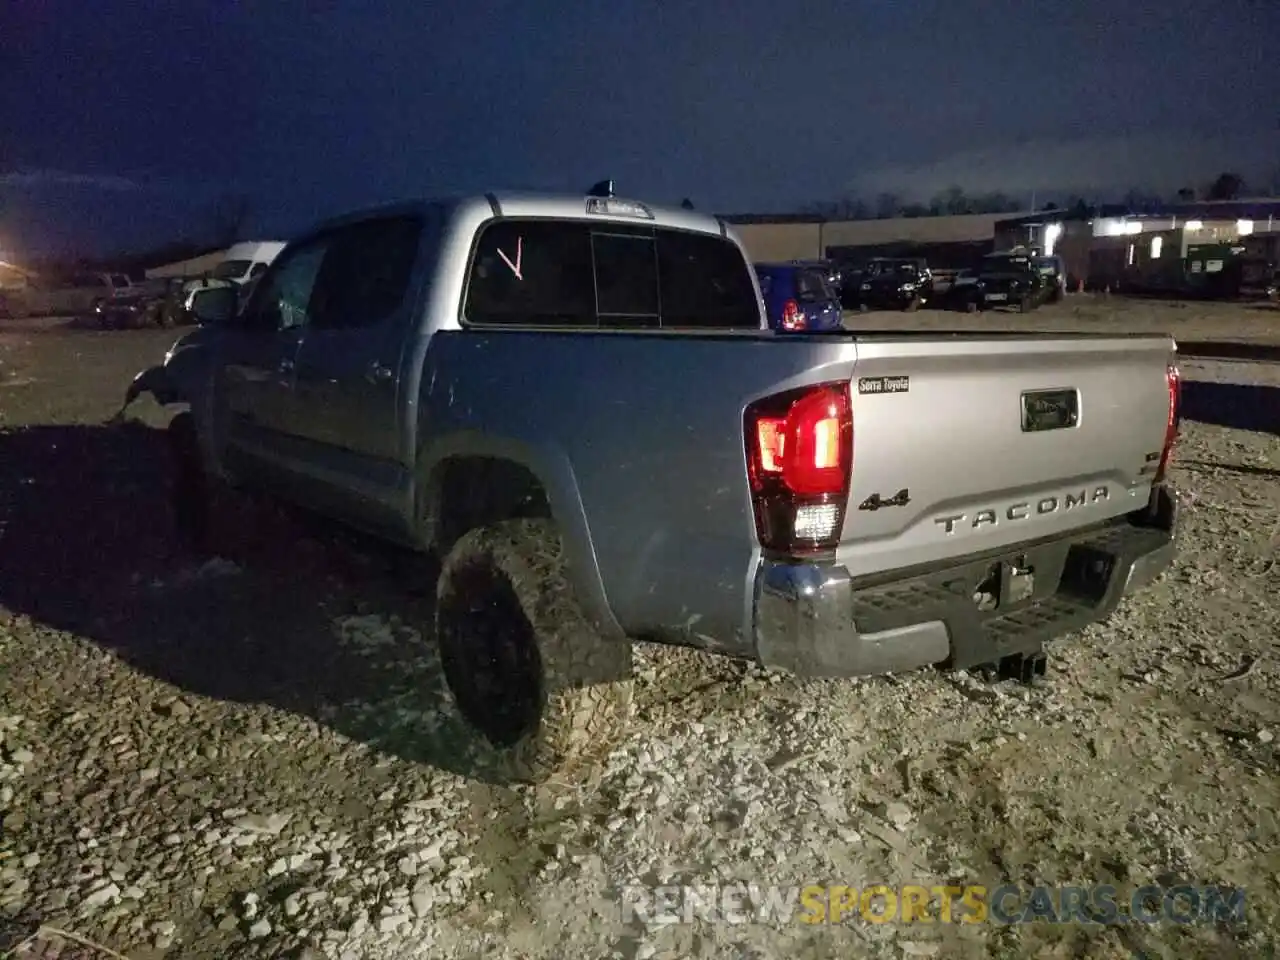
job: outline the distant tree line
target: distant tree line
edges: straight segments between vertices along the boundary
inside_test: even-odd
[[[859,220],[1012,213],[1030,210],[1033,201],[1001,192],[970,194],[957,185],[940,192],[927,202],[906,202],[897,194],[886,192],[872,200],[856,197],[814,202],[806,206],[803,212],[835,220]],[[1138,211],[1157,208],[1166,204],[1239,199],[1250,194],[1249,186],[1238,173],[1225,172],[1200,188],[1187,186],[1170,195],[1132,187],[1118,201]],[[1103,204],[1102,198],[1088,198],[1071,195],[1058,200],[1047,200],[1037,208],[1044,211],[1061,210],[1086,215]],[[1272,195],[1280,194],[1280,169],[1262,191]]]

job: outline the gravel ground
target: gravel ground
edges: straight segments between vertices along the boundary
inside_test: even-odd
[[[1273,957],[1280,928],[1276,734],[1280,732],[1280,571],[1274,563],[1280,536],[1280,429],[1249,432],[1231,425],[1273,402],[1280,366],[1185,360],[1190,403],[1207,422],[1186,423],[1173,477],[1185,509],[1176,568],[1101,624],[1057,644],[1045,685],[1026,689],[934,672],[855,682],[808,682],[687,651],[641,648],[638,719],[594,783],[511,789],[471,761],[467,735],[443,690],[435,647],[418,629],[430,612],[403,564],[364,541],[253,506],[226,558],[194,569],[174,556],[156,476],[162,464],[155,409],[141,409],[143,423],[104,428],[130,375],[169,345],[171,332],[88,333],[6,325],[0,328],[0,586],[0,925],[0,951],[44,927],[18,956],[106,956],[59,940],[48,927],[90,938],[134,960],[151,958],[676,957]],[[1142,884],[1186,881],[1247,887],[1244,926],[994,926],[647,924],[618,911],[624,884],[777,884],[1112,883],[1124,892]],[[1245,318],[1229,339],[1262,338],[1250,313]],[[1257,384],[1225,406],[1217,392]]]

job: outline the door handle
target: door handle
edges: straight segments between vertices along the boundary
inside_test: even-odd
[[[388,366],[378,361],[373,361],[368,366],[366,372],[366,376],[369,381],[373,383],[385,383],[390,381],[393,377],[393,370]]]

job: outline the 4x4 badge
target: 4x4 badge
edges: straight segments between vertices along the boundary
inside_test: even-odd
[[[890,498],[884,499],[877,493],[872,494],[860,504],[858,509],[873,511],[886,507],[904,506],[910,503],[908,488],[902,488]]]

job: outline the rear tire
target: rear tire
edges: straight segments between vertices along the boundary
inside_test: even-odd
[[[535,784],[599,760],[622,735],[632,712],[634,690],[630,643],[602,637],[583,611],[570,585],[562,541],[552,522],[537,519],[504,522],[472,530],[459,539],[443,562],[437,597],[436,626],[446,681],[464,719],[480,734],[481,745],[512,779]]]

